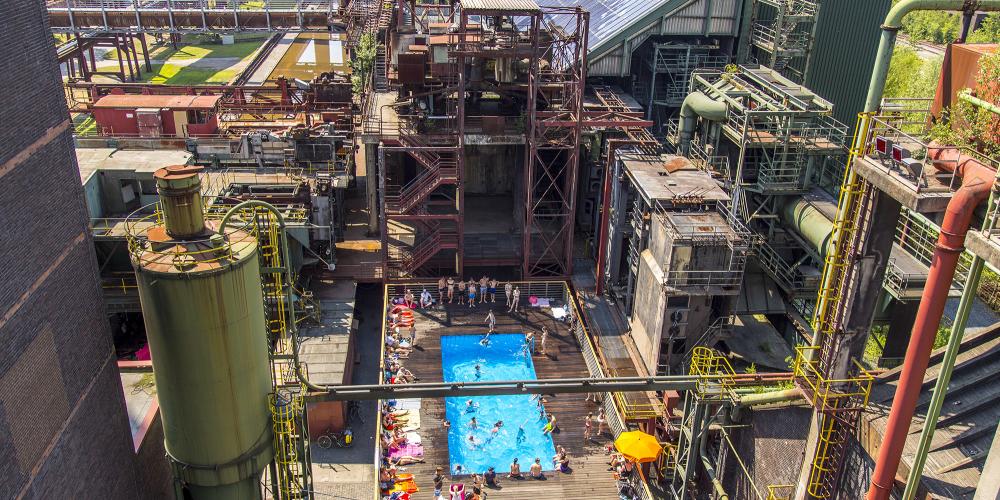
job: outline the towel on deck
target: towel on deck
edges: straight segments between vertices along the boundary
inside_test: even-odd
[[[420,429],[420,418],[419,414],[411,414],[407,416],[400,419],[399,421],[402,430],[407,431],[414,431]]]
[[[535,303],[534,302],[533,306],[538,307],[549,307],[550,305],[550,299],[548,298],[543,298],[539,297]]]
[[[403,446],[392,451],[389,453],[390,458],[397,458],[405,456],[420,457],[424,455],[424,449],[422,445],[418,444],[412,444],[408,443]]]
[[[395,408],[398,410],[419,410],[421,407],[421,399],[415,399],[411,398],[409,399],[400,399],[396,400]]]
[[[559,320],[563,319],[567,314],[567,310],[563,307],[555,307],[551,309],[554,319]]]
[[[412,444],[416,444],[418,445],[422,443],[422,439],[420,435],[414,431],[406,432],[405,436],[407,443]]]

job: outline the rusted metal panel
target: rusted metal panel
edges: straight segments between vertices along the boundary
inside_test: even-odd
[[[94,109],[106,108],[157,108],[180,109],[215,109],[222,98],[221,95],[148,95],[121,94],[112,94],[101,98],[92,105]]]
[[[533,0],[463,0],[461,4],[464,10],[471,11],[536,11],[540,10],[539,5]]]
[[[942,109],[952,105],[956,102],[958,92],[965,88],[975,89],[979,66],[979,60],[981,56],[995,53],[1000,44],[953,44],[947,47],[944,58],[943,66],[931,110],[934,115],[939,115]]]

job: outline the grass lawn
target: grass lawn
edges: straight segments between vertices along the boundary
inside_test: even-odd
[[[250,42],[240,42],[228,45],[217,44],[201,45],[185,45],[181,46],[175,51],[169,46],[155,53],[151,59],[165,61],[173,59],[188,59],[217,58],[226,57],[243,59],[253,54],[263,43],[262,41],[252,41]]]
[[[187,66],[180,66],[168,63],[153,65],[154,73],[144,73],[142,81],[158,84],[187,85],[208,84],[223,84],[229,82],[237,76],[237,69],[223,69],[203,68]]]
[[[74,132],[75,134],[84,136],[89,135],[94,135],[96,132],[96,122],[92,115],[86,114],[76,114],[73,118]]]

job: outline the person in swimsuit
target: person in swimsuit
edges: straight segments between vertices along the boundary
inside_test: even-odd
[[[506,306],[510,309],[512,295],[513,287],[512,283],[507,282],[504,287],[506,298]]]
[[[488,288],[489,278],[485,275],[478,281],[480,296],[480,303],[483,303],[485,301]]]
[[[470,281],[468,287],[468,291],[469,307],[471,308],[476,305],[475,298],[476,300],[477,286],[474,281]]]
[[[592,435],[593,425],[593,416],[590,412],[585,419],[585,423],[584,440],[590,440]]]
[[[459,299],[459,304],[465,304],[466,285],[467,286],[465,281],[458,281],[457,288]]]
[[[496,302],[496,290],[499,282],[495,279],[489,279],[488,286],[487,290],[490,295],[491,300],[492,304]]]
[[[455,282],[453,278],[449,277],[447,280],[447,295],[449,304],[453,302],[454,290],[455,286]]]
[[[515,287],[511,295],[511,301],[510,308],[508,312],[517,312],[520,293],[519,287]]]
[[[437,285],[439,293],[439,303],[444,304],[444,299],[446,295],[448,283],[445,277],[441,277],[438,281]]]
[[[603,408],[601,408],[598,415],[597,420],[597,435],[602,435],[606,426],[606,419],[605,412]]]

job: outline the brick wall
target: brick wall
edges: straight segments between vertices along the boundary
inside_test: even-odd
[[[0,34],[0,143],[0,340],[0,467],[0,498],[83,498],[126,499],[142,498],[125,407],[103,306],[93,245],[87,230],[83,197],[52,40],[41,0],[7,0],[0,3],[0,18],[5,19]]]

